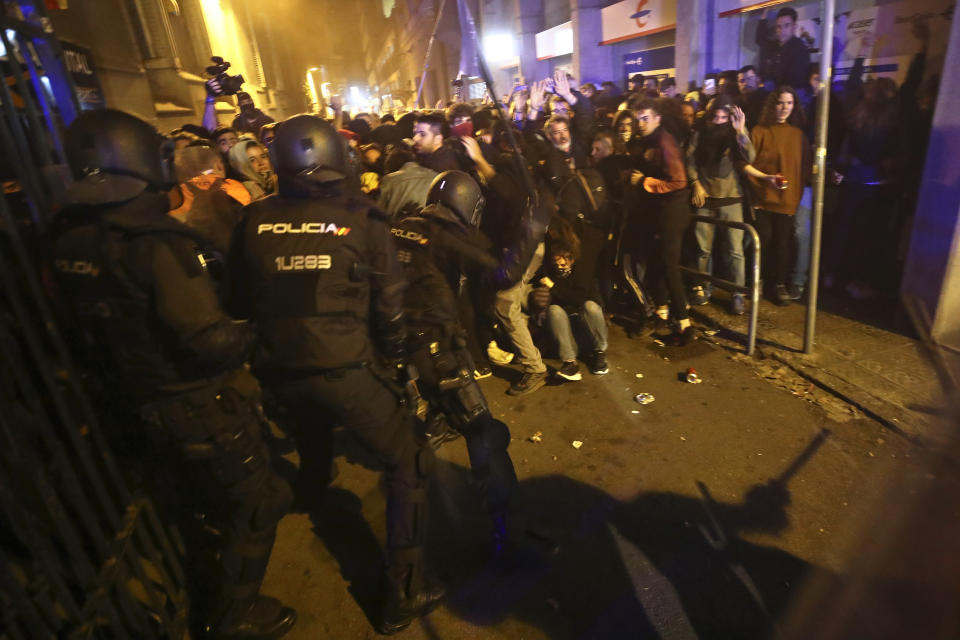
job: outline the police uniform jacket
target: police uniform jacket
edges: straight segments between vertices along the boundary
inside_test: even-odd
[[[298,197],[277,194],[246,206],[231,249],[231,270],[236,281],[235,311],[257,321],[260,339],[254,358],[254,368],[260,376],[288,376],[357,366],[375,359],[374,336],[382,347],[402,340],[404,277],[396,256],[386,215],[367,198],[343,194],[330,188],[318,189],[315,194]]]
[[[67,206],[56,219],[51,230],[51,256],[57,281],[80,323],[93,338],[105,375],[123,399],[142,402],[201,387],[215,377],[242,364],[249,354],[254,335],[246,324],[235,322],[224,314],[213,283],[204,266],[205,239],[192,229],[168,216],[167,195],[148,190],[121,203]]]

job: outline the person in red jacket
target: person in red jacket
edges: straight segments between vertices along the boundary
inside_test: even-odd
[[[657,315],[660,321],[672,319],[681,344],[686,344],[697,338],[696,329],[691,326],[680,267],[683,237],[691,218],[690,198],[683,154],[677,141],[661,124],[662,116],[655,101],[643,101],[635,111],[641,137],[630,152],[638,160],[630,178],[632,189],[630,195],[632,213],[628,231],[629,243],[636,245],[647,260],[646,283],[657,306]]]

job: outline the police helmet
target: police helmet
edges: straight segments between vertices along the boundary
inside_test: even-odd
[[[78,180],[95,173],[112,174],[136,178],[162,188],[170,181],[164,167],[162,151],[164,139],[153,126],[133,115],[115,109],[100,109],[83,113],[72,122],[65,134],[65,146],[67,161],[74,176]]]
[[[278,176],[282,178],[300,176],[319,183],[340,181],[347,177],[349,164],[345,142],[333,126],[321,118],[313,115],[305,114],[292,117],[278,124],[272,147],[272,152]]]
[[[453,170],[441,173],[434,178],[427,196],[427,204],[439,203],[450,209],[467,225],[471,227],[478,227],[481,218],[484,202],[480,188],[474,179],[465,172]]]

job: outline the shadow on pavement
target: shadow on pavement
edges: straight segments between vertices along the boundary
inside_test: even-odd
[[[379,594],[382,551],[380,542],[363,516],[361,500],[349,490],[333,487],[327,489],[323,496],[309,512],[314,532],[322,541],[330,554],[336,559],[343,578],[349,585],[348,590],[374,627],[379,621]]]
[[[716,503],[705,490],[700,498],[660,492],[641,493],[624,503],[596,488],[558,474],[524,481],[520,488],[527,518],[538,522],[554,534],[561,547],[555,557],[524,559],[515,570],[506,572],[480,568],[454,590],[446,606],[457,616],[478,626],[490,626],[512,617],[542,629],[549,638],[765,638],[794,589],[813,567],[783,550],[747,543],[737,534],[750,531],[776,532],[788,527],[789,492],[777,482],[754,486],[739,503]],[[442,513],[436,513],[432,528],[448,526]],[[469,571],[470,563],[461,559],[459,569]]]
[[[538,553],[535,546],[523,546],[508,569],[490,564],[490,525],[466,467],[438,458],[430,499],[431,516],[426,553],[429,567],[436,568],[451,587],[446,610],[474,627],[494,627],[512,620],[541,630],[548,638],[678,638],[758,639],[770,636],[797,586],[811,573],[827,583],[836,583],[837,577],[782,550],[747,542],[740,535],[750,532],[778,533],[789,527],[789,478],[811,458],[830,432],[822,431],[777,479],[754,485],[740,500],[729,502],[714,500],[705,484],[691,482],[691,495],[666,492],[642,492],[627,501],[618,500],[602,490],[563,475],[535,477],[520,482],[514,521],[516,529],[545,531],[560,547],[555,554]],[[331,488],[311,513],[316,533],[336,559],[352,595],[371,621],[375,620],[382,545],[363,516],[360,500],[346,489]],[[447,637],[441,621],[428,618],[417,623],[429,637]]]

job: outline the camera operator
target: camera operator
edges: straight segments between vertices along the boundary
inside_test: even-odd
[[[240,90],[244,82],[242,75],[231,76],[227,72],[231,65],[221,57],[215,56],[210,59],[214,63],[206,68],[206,73],[212,77],[205,82],[207,94],[202,124],[208,131],[213,132],[221,126],[217,118],[215,108],[217,99],[226,96],[235,95],[240,112],[234,119],[230,128],[238,134],[249,133],[255,137],[259,137],[260,129],[265,125],[276,121],[255,107],[253,100],[248,93]]]
[[[234,119],[231,127],[238,132],[244,132],[259,136],[260,130],[264,125],[275,122],[275,120],[254,106],[254,102],[250,95],[244,91],[237,93],[237,102],[240,112]]]

